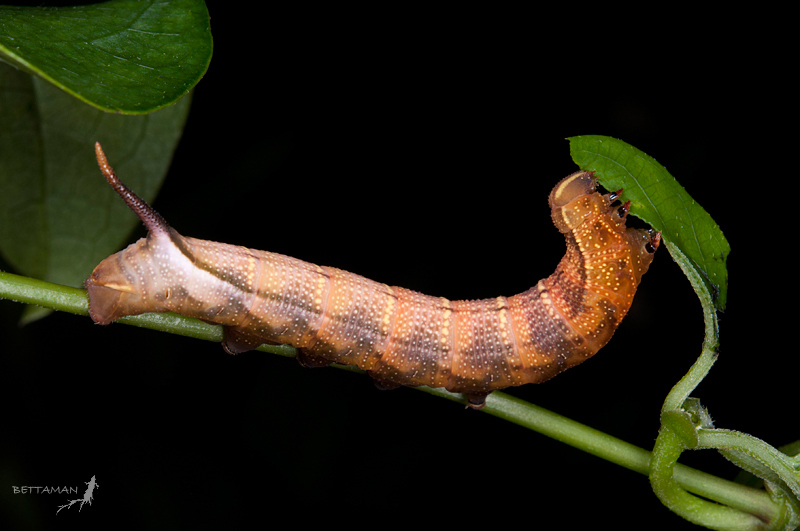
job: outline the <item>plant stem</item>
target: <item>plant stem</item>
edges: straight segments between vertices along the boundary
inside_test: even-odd
[[[749,513],[747,509],[738,510],[731,507],[710,502],[692,495],[679,484],[673,474],[677,460],[684,448],[680,438],[668,427],[662,426],[654,448],[650,480],[654,491],[668,508],[693,523],[719,530],[756,530],[767,529],[765,522],[774,521],[778,515],[774,507],[763,516],[764,521]],[[726,503],[736,503],[742,501],[732,492],[728,492]],[[769,504],[760,507],[754,503],[755,507],[761,512],[768,508]],[[748,495],[742,499],[749,499]]]
[[[547,436],[608,461],[645,475],[650,473],[652,453],[648,451],[545,409],[499,392],[495,392],[487,397],[486,406],[480,411],[499,417]],[[766,521],[773,521],[780,516],[780,510],[765,491],[735,483],[680,464],[673,463],[669,470],[676,481],[682,496],[690,497],[692,505],[698,499],[685,491],[737,508],[718,512],[737,524],[747,524],[735,529],[763,529],[764,522],[751,514],[757,514]],[[462,396],[437,388],[419,387],[420,390],[462,403],[466,403]],[[719,507],[723,506],[702,500],[710,506]]]
[[[626,442],[557,414],[499,392],[490,394],[482,411],[530,429],[629,469],[646,475],[650,472],[651,453]],[[680,465],[675,465],[670,471],[674,470],[674,478],[685,489],[708,498],[737,507],[744,511],[762,514],[769,518],[777,514],[779,509],[764,491],[741,485]],[[89,315],[86,290],[67,287],[0,271],[0,297],[23,303],[34,304],[80,315]],[[171,313],[164,313],[122,318],[119,322],[220,343],[224,335],[221,327]],[[465,404],[463,395],[450,393],[442,389],[419,387],[420,390]],[[257,350],[288,356],[296,355],[296,350],[292,347],[263,345]]]

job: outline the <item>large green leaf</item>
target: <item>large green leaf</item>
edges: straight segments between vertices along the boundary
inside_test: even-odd
[[[105,113],[74,98],[46,82],[0,63],[0,253],[19,273],[65,285],[79,287],[98,262],[118,249],[138,222],[105,182],[94,159],[94,141],[101,141],[112,164],[123,179],[148,201],[154,198],[168,169],[190,106],[190,98],[184,98],[175,105],[145,116],[129,116]]]
[[[726,263],[730,247],[721,230],[711,217],[656,160],[634,147],[620,140],[599,135],[569,137],[571,155],[576,164],[584,171],[595,171],[600,183],[608,190],[624,189],[623,200],[631,200],[631,214],[645,221],[661,232],[667,247],[675,245],[686,255],[703,278],[714,296],[715,306],[720,310],[725,309],[728,282]]]
[[[148,113],[174,103],[189,91],[205,73],[211,59],[212,43],[207,8],[202,0],[113,0],[104,3],[61,8],[0,6],[0,58],[42,78],[87,103],[103,110],[131,114]]]

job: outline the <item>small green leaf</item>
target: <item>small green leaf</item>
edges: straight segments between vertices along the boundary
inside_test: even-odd
[[[714,303],[717,309],[724,310],[727,297],[727,274],[726,261],[731,249],[721,230],[711,217],[657,161],[643,152],[620,140],[600,135],[569,137],[571,155],[576,164],[584,171],[595,171],[600,183],[608,190],[624,189],[623,199],[631,201],[631,213],[660,231],[664,240],[678,247],[690,260],[714,296]]]
[[[102,110],[131,114],[148,113],[175,103],[197,83],[207,70],[212,55],[212,41],[207,10],[203,0],[174,0],[167,2],[152,0],[112,0],[104,3],[61,8],[0,6],[0,58],[44,79],[72,95]]]
[[[94,141],[101,141],[111,163],[122,179],[147,201],[155,197],[169,166],[190,106],[190,97],[184,98],[175,105],[144,116],[110,114],[89,106],[39,79],[0,63],[0,253],[20,273],[60,284],[79,287],[99,261],[120,248],[138,221],[105,182],[94,159]]]

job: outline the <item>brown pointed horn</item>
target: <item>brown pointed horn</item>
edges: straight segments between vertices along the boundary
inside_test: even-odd
[[[125,202],[137,215],[151,233],[160,234],[169,234],[169,227],[164,218],[142,199],[135,194],[124,184],[118,180],[114,171],[109,164],[106,156],[99,142],[95,142],[95,149],[97,161],[101,171],[110,185],[122,198]]]

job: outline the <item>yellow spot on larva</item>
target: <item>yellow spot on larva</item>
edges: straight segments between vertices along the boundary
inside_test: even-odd
[[[112,289],[119,291],[130,293],[134,293],[135,292],[132,286],[113,283],[106,283],[101,285],[105,286],[104,287]],[[142,291],[143,295],[144,295],[144,290]]]

